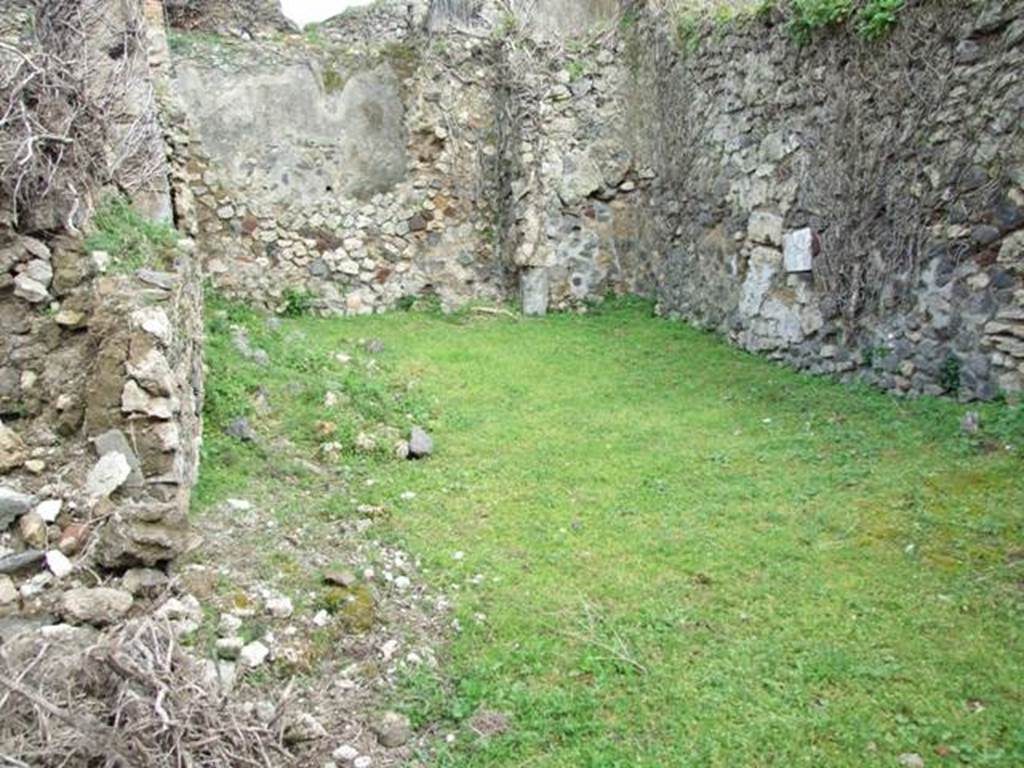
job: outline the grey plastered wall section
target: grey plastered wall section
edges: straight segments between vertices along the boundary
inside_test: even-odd
[[[359,9],[319,28],[317,35],[241,43],[232,40],[180,48],[176,61],[176,86],[194,130],[186,168],[188,185],[195,195],[202,250],[210,277],[223,292],[279,309],[290,295],[307,294],[317,310],[358,315],[393,307],[401,297],[435,293],[448,306],[473,298],[496,299],[505,294],[505,276],[497,263],[492,228],[491,161],[496,132],[490,85],[490,53],[484,40],[453,37],[434,47],[419,36],[402,3]]]

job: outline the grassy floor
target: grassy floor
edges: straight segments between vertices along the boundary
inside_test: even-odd
[[[418,724],[437,723],[457,736],[431,759],[438,766],[895,766],[901,753],[920,753],[928,764],[1024,765],[1024,478],[1020,454],[1003,445],[1022,436],[1020,411],[997,405],[982,410],[987,434],[977,445],[958,434],[964,407],[946,401],[905,401],[794,374],[679,324],[652,319],[644,306],[628,305],[586,316],[559,316],[536,321],[407,314],[352,320],[294,319],[272,332],[251,313],[214,307],[210,351],[212,393],[199,511],[245,488],[322,515],[344,516],[360,503],[389,509],[387,534],[422,559],[430,582],[454,594],[460,627],[441,677],[423,672],[408,679],[401,703]],[[438,447],[431,461],[412,463],[344,451],[336,464],[347,485],[335,494],[310,494],[300,472],[283,485],[269,443],[271,434],[313,457],[324,438],[314,424],[334,418],[343,445],[358,431],[427,421]],[[259,383],[268,388],[275,415],[253,421],[269,438],[261,447],[238,446],[217,433],[231,417],[251,411],[251,395]],[[233,351],[224,330],[230,321],[246,325],[274,362],[268,370],[246,363]],[[504,734],[481,739],[470,725],[480,709],[507,713],[512,725]],[[325,414],[324,394],[343,391],[348,416]],[[358,339],[381,338],[386,350],[371,361],[359,353]],[[353,349],[354,360],[342,366],[333,355]]]

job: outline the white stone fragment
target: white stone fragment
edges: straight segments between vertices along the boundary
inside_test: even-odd
[[[62,501],[58,499],[51,499],[41,502],[35,509],[36,514],[47,524],[51,524],[55,522],[62,509]]]
[[[359,757],[359,751],[349,744],[345,744],[338,747],[332,754],[332,758],[338,761],[343,765],[350,765],[355,759]]]
[[[146,307],[136,310],[132,315],[132,322],[135,327],[158,339],[166,345],[171,341],[173,334],[171,323],[165,311],[158,307]]]
[[[55,578],[62,579],[69,575],[73,572],[74,568],[72,563],[64,554],[57,550],[51,550],[46,553],[46,563],[48,568]]]
[[[43,302],[49,299],[49,294],[45,286],[25,273],[18,275],[14,281],[15,288],[14,293],[17,297],[34,304]]]
[[[92,251],[90,257],[94,267],[98,273],[103,274],[107,272],[111,262],[111,257],[109,253],[105,251]]]
[[[266,610],[272,617],[280,619],[287,619],[293,614],[294,608],[291,600],[286,597],[269,598],[266,602]]]
[[[253,641],[245,646],[241,651],[239,655],[239,663],[245,667],[251,669],[261,666],[267,659],[270,652],[268,647],[259,641]]]
[[[108,497],[126,482],[132,470],[127,458],[119,452],[113,451],[101,457],[89,474],[86,484],[86,494],[92,502]]]
[[[809,227],[785,234],[783,241],[783,253],[785,270],[790,273],[809,272],[813,270],[813,262],[815,254],[815,246],[816,236]]]

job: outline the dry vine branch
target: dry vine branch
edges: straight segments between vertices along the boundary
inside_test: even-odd
[[[9,209],[14,217],[56,197],[71,212],[89,208],[90,195],[98,186],[113,185],[128,193],[142,188],[160,171],[163,159],[153,93],[148,80],[144,23],[136,0],[26,0],[31,14],[30,31],[23,44],[0,43],[0,210]],[[69,217],[70,229],[76,223]]]
[[[149,619],[128,624],[83,651],[54,644],[37,659],[31,674],[14,677],[6,667],[15,665],[4,655],[0,657],[0,688],[11,692],[0,726],[0,759],[18,765],[3,755],[14,755],[32,765],[49,766],[89,764],[111,768],[221,765],[282,766],[291,764],[291,755],[282,747],[280,723],[287,701],[281,701],[274,723],[265,724],[221,696],[200,663],[180,647],[168,622]]]

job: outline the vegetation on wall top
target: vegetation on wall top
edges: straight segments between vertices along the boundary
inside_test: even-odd
[[[701,38],[700,32],[709,22],[718,24],[740,20],[775,17],[785,18],[785,27],[799,44],[808,44],[818,31],[850,25],[865,39],[872,40],[882,37],[896,25],[900,13],[907,5],[907,0],[668,0],[666,7],[675,19],[677,35],[680,42],[685,48],[692,48]]]
[[[91,231],[86,240],[86,247],[91,251],[102,251],[108,254],[111,260],[110,267],[115,273],[126,273],[141,268],[165,268],[169,265],[178,234],[171,224],[151,221],[136,210],[128,199],[120,195],[113,195],[104,200],[97,210],[90,223]]]

